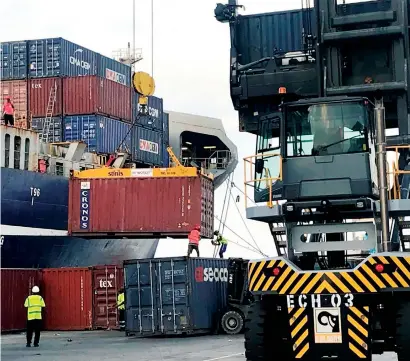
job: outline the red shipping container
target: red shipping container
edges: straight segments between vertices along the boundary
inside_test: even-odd
[[[27,310],[24,306],[25,299],[31,294],[31,290],[34,285],[40,286],[40,293],[43,294],[41,284],[41,274],[39,270],[31,269],[1,269],[0,275],[1,277],[1,332],[8,331],[22,330],[26,328]]]
[[[116,308],[117,299],[120,289],[124,287],[124,277],[123,268],[116,266],[98,266],[93,268],[93,287],[94,291],[93,293],[94,313],[93,324],[94,328],[107,328],[111,329],[115,328],[119,328],[119,314],[117,306]]]
[[[23,124],[28,118],[27,114],[28,108],[28,99],[27,82],[24,80],[17,80],[13,81],[0,81],[0,92],[1,94],[2,108],[5,101],[6,97],[10,97],[13,104],[15,108],[14,116],[15,122],[19,121],[19,124]]]
[[[214,212],[214,188],[211,180],[201,176],[196,177],[122,178],[79,179],[71,178],[69,184],[69,234],[84,237],[99,237],[103,236],[116,237],[130,236],[137,237],[166,237],[185,238],[196,224],[200,224],[202,238],[213,238]]]
[[[99,114],[120,119],[124,121],[131,121],[131,88],[107,79],[96,76],[83,76],[81,77],[72,77],[63,79],[63,106],[65,115],[92,114]]]
[[[62,115],[62,78],[34,78],[29,81],[29,105],[30,112],[33,117],[45,117],[47,112],[51,88],[57,85],[56,101],[54,102],[53,116],[58,116]]]
[[[43,285],[43,290],[42,294],[46,304],[44,320],[44,328],[47,330],[79,330],[92,329],[92,307],[92,271],[88,268],[57,268],[55,269],[44,269],[42,273]]]

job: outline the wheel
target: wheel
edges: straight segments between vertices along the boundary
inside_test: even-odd
[[[245,321],[245,355],[247,361],[271,361],[276,358],[278,354],[278,350],[281,350],[282,356],[280,361],[286,361],[290,360],[285,343],[281,338],[279,333],[280,329],[279,325],[275,321],[273,313],[267,311],[261,301],[254,301],[249,307],[247,317]]]
[[[232,335],[240,333],[242,331],[244,324],[244,320],[242,316],[239,312],[232,310],[227,312],[222,316],[221,323],[223,330],[228,334]]]
[[[410,358],[410,301],[404,301],[399,304],[396,320],[396,337],[397,353],[398,361],[408,361]]]

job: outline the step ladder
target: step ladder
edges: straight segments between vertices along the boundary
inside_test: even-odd
[[[46,115],[40,140],[45,143],[49,143],[49,136],[51,124],[53,121],[53,115],[57,92],[57,82],[55,81],[53,86],[51,87],[49,97],[46,113]],[[53,139],[51,140],[54,140],[54,135],[53,133]]]
[[[404,235],[403,232],[404,229],[410,229],[410,221],[400,220],[399,221],[399,229],[400,239],[401,243],[402,251],[406,252],[410,252],[410,235]]]
[[[283,257],[287,256],[287,249],[286,232],[286,228],[284,224],[278,223],[269,223],[270,232],[271,232],[277,252],[278,256],[283,256]]]

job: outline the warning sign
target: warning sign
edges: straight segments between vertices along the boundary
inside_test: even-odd
[[[314,316],[315,338],[315,343],[342,343],[341,322],[341,317],[340,308],[314,308]]]

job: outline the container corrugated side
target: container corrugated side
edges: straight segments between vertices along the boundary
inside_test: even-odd
[[[10,81],[0,81],[0,87],[2,107],[5,102],[6,97],[10,96],[12,102],[15,108],[14,111],[14,115],[15,123],[20,122],[25,122],[28,118],[27,114],[28,108],[28,97],[27,82],[24,80],[14,80]]]
[[[120,145],[123,139],[125,139],[122,149],[130,151],[131,136],[131,132],[129,132],[130,124],[118,120],[96,115],[79,115],[75,116],[68,116],[64,117],[64,141],[84,141],[87,145],[87,151],[91,152],[104,153],[110,154],[115,152]]]
[[[28,83],[29,95],[29,105],[30,113],[32,117],[46,117],[47,111],[51,89],[56,86],[57,87],[56,98],[54,103],[52,115],[54,116],[58,116],[62,115],[62,78],[52,77],[54,78],[38,78],[30,79]]]
[[[48,38],[28,41],[28,59],[29,75],[31,78],[42,77],[47,77],[66,76],[73,77],[91,75],[97,74],[98,62],[97,53],[86,48],[61,38]]]
[[[93,304],[94,308],[93,319],[93,329],[99,328],[110,329],[119,327],[119,313],[117,307],[111,307],[117,303],[117,297],[124,284],[124,277],[123,268],[113,265],[108,266],[97,266],[92,268],[93,276]]]
[[[50,122],[48,134],[49,140],[51,142],[60,142],[64,140],[63,134],[64,130],[62,122],[62,117],[52,117]],[[32,118],[31,127],[31,128],[39,133],[40,137],[44,136],[43,135],[43,129],[46,118],[44,117],[40,117],[42,118]]]
[[[44,322],[44,328],[48,330],[79,330],[92,329],[93,314],[92,289],[92,270],[85,268],[58,268],[54,269],[46,269],[42,270],[42,275],[44,287],[43,295],[46,304]]]
[[[120,119],[129,122],[131,119],[131,88],[98,76],[87,76],[83,77],[71,77],[63,79],[63,106],[65,115],[88,114],[100,114]]]
[[[140,125],[160,131],[163,131],[163,99],[153,96],[148,97],[148,104],[147,115],[143,115],[139,114],[141,108],[139,104],[138,105],[139,94],[133,91],[132,100],[132,106],[133,120],[137,119],[136,124]]]
[[[69,212],[68,231],[70,235],[101,238],[102,236],[119,237],[130,235],[143,238],[154,235],[158,237],[167,236],[185,238],[195,224],[201,224],[201,234],[203,238],[213,238],[213,186],[212,181],[201,176],[193,177],[177,177],[155,178],[150,175],[151,169],[135,169],[133,178],[69,179]],[[115,171],[109,176],[116,177]]]
[[[27,57],[27,41],[17,41],[15,42],[4,42],[0,44],[0,79],[4,80],[23,79],[27,77],[28,66]]]
[[[187,332],[192,333],[208,333],[216,330],[221,314],[226,308],[227,304],[228,260],[222,259],[217,259],[177,257],[143,260],[124,261],[126,316],[126,331],[141,336],[179,334]],[[154,314],[151,310],[158,310]]]
[[[98,54],[98,74],[99,76],[129,87],[131,83],[131,67],[125,64],[119,62],[115,60],[100,54]]]
[[[163,136],[163,132],[156,131],[137,125],[132,129],[133,135],[133,141],[135,142],[135,146],[131,146],[134,150],[134,160],[145,164],[159,166],[163,166],[163,155],[166,150],[164,147]]]
[[[164,116],[163,127],[164,131],[163,132],[163,142],[164,146],[163,159],[163,166],[165,167],[169,167],[170,163],[170,159],[168,151],[166,149],[169,145],[169,113],[164,112],[163,115]]]
[[[31,294],[32,287],[36,285],[41,288],[41,275],[39,270],[33,269],[6,269],[2,268],[0,271],[1,285],[1,332],[10,331],[22,330],[26,328],[27,314],[27,310],[24,306],[25,299]]]

